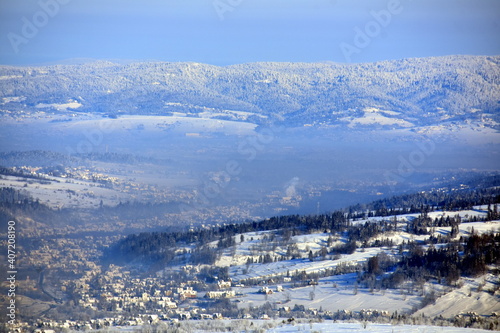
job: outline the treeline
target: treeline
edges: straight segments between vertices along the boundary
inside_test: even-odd
[[[7,187],[3,188],[0,188],[0,220],[5,221],[13,220],[17,221],[21,218],[28,218],[34,221],[43,223],[47,225],[61,225],[67,222],[70,218],[67,211],[59,211],[51,209],[51,208],[35,199],[25,191],[19,191],[13,188]],[[6,223],[2,223],[0,227],[6,230],[7,224]]]
[[[386,288],[395,289],[412,280],[410,290],[417,289],[423,290],[424,283],[433,280],[440,284],[444,284],[454,286],[462,276],[475,277],[485,274],[488,270],[488,265],[500,265],[500,233],[491,232],[483,235],[474,234],[467,238],[461,238],[457,241],[451,242],[444,246],[438,247],[431,246],[427,249],[416,243],[406,244],[407,250],[395,266],[393,260],[383,253],[369,259],[366,266],[364,275],[358,281],[371,288],[385,289]],[[378,280],[375,276],[381,276]],[[373,285],[375,280],[377,285]]]
[[[51,151],[37,150],[32,150],[30,151],[20,151],[4,152],[0,152],[0,160],[2,165],[7,166],[21,166],[23,165],[38,166],[42,167],[47,166],[58,165],[56,164],[71,165],[76,164],[77,160],[73,158],[66,154]]]
[[[159,232],[135,234],[127,237],[115,245],[112,249],[116,255],[130,259],[139,258],[154,260],[172,260],[175,256],[172,251],[182,245],[196,246],[192,253],[192,263],[201,263],[212,264],[224,249],[234,245],[234,237],[244,233],[275,230],[284,238],[297,235],[318,232],[328,232],[333,234],[347,232],[348,242],[344,245],[324,250],[321,255],[329,254],[352,253],[356,250],[358,241],[365,246],[389,246],[393,244],[389,241],[378,240],[376,244],[367,244],[370,239],[380,234],[397,230],[397,215],[419,212],[420,216],[407,224],[407,231],[414,234],[430,234],[433,227],[452,226],[452,239],[458,232],[458,225],[462,222],[459,216],[431,220],[428,216],[429,212],[439,208],[469,209],[476,205],[496,203],[500,202],[500,188],[487,189],[451,191],[447,193],[438,192],[420,193],[391,198],[387,201],[381,200],[363,206],[359,205],[328,214],[305,216],[294,215],[274,217],[260,221],[175,232]],[[361,225],[352,222],[359,218],[366,218],[373,215],[380,216],[393,216],[381,222],[367,222]],[[293,259],[293,248],[284,256],[273,258],[263,257],[262,262]],[[496,204],[490,215],[490,217],[496,216]],[[403,206],[397,206],[398,203],[412,205],[408,208]],[[215,246],[207,246],[212,242],[217,242]],[[387,207],[389,202],[392,206]],[[357,208],[362,208],[363,212]]]
[[[150,157],[119,153],[110,152],[102,153],[96,152],[81,154],[66,154],[49,151],[36,150],[30,151],[22,151],[0,152],[0,162],[3,166],[4,172],[13,172],[7,167],[20,166],[31,166],[42,167],[41,171],[48,173],[55,170],[60,173],[65,173],[65,169],[63,166],[69,167],[82,165],[82,160],[100,161],[110,163],[114,163],[129,164],[133,165],[138,163],[159,164],[164,164],[170,162],[168,159],[158,159]]]
[[[51,208],[41,203],[40,203],[38,199],[34,199],[28,192],[24,191],[19,191],[15,189],[10,187],[0,188],[0,212],[4,212],[9,210],[13,210],[22,211],[23,213],[44,212],[54,212]],[[14,213],[11,219],[15,217]]]
[[[178,202],[158,202],[154,203],[150,202],[124,201],[115,206],[109,206],[101,204],[99,208],[94,213],[104,219],[108,219],[114,217],[124,220],[145,219],[151,219],[160,217],[166,214],[176,213],[180,212],[178,208],[179,204]]]
[[[315,216],[304,216],[294,215],[279,217],[275,217],[257,222],[244,223],[240,224],[232,224],[224,226],[205,229],[197,229],[188,231],[170,232],[158,232],[134,234],[127,237],[116,245],[113,249],[119,255],[138,258],[142,257],[152,259],[150,258],[166,259],[172,257],[171,252],[165,249],[174,249],[183,244],[189,244],[196,245],[204,251],[197,250],[193,251],[193,254],[199,253],[207,257],[205,263],[210,264],[214,262],[208,258],[214,258],[211,252],[211,248],[204,245],[217,240],[216,250],[221,250],[233,244],[230,239],[239,234],[253,232],[275,230],[292,230],[292,234],[301,234],[321,230],[328,230],[331,232],[337,232],[346,231],[350,224],[345,214],[341,211],[337,211],[332,214],[328,214]],[[194,260],[199,264],[198,260]]]
[[[34,201],[30,194],[26,191],[20,191],[15,189],[11,187],[3,187],[1,188],[0,189],[0,204],[7,203],[33,202]]]
[[[486,205],[494,203],[500,203],[500,192],[497,186],[500,186],[500,176],[497,175],[473,180],[469,182],[468,188],[460,190],[453,190],[455,189],[428,191],[391,197],[379,200],[366,204],[359,204],[348,207],[345,211],[349,214],[347,218],[366,218],[376,216],[390,216],[414,213],[419,213],[425,210],[429,212],[438,208],[449,211],[470,209],[476,205]]]
[[[48,182],[53,181],[45,176],[31,173],[28,173],[21,169],[8,168],[0,166],[0,175],[9,176],[21,177],[23,178],[39,180]]]

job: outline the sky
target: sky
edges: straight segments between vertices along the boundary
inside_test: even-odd
[[[37,65],[63,62],[68,59],[99,59],[135,61],[155,60],[164,61],[191,61],[222,66],[241,63],[264,61],[295,62],[368,62],[397,59],[461,54],[476,55],[500,55],[500,0],[0,0],[0,65]]]

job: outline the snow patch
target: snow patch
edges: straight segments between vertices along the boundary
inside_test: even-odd
[[[20,75],[8,75],[4,76],[0,76],[0,80],[5,80],[18,78],[22,78],[22,76]]]
[[[6,104],[12,102],[21,102],[27,99],[26,98],[25,96],[14,96],[12,97],[6,97],[2,98],[2,103],[0,104]]]
[[[391,126],[408,127],[412,127],[415,125],[405,120],[394,118],[389,118],[382,114],[376,113],[365,113],[363,117],[357,118],[352,120],[348,126],[352,128],[353,126],[358,125],[376,125]]]
[[[81,103],[74,101],[63,104],[59,104],[53,103],[52,104],[40,103],[36,105],[36,108],[52,108],[57,110],[58,111],[66,111],[69,109],[76,109],[81,107],[82,105]]]

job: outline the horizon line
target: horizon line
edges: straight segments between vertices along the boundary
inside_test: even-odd
[[[118,65],[127,65],[137,63],[166,63],[189,64],[199,64],[220,67],[228,67],[241,65],[269,63],[296,64],[323,64],[331,63],[345,65],[367,64],[371,63],[392,62],[407,60],[440,58],[457,57],[500,57],[500,54],[494,55],[454,54],[450,54],[448,55],[429,56],[419,57],[408,57],[395,59],[391,59],[371,61],[349,62],[342,62],[330,60],[312,61],[275,61],[271,60],[255,61],[228,64],[226,65],[217,65],[210,63],[190,60],[182,61],[172,61],[153,59],[137,59],[103,58],[90,58],[85,57],[77,58],[68,58],[54,61],[30,64],[0,64],[3,67],[35,67],[66,66],[74,66],[102,62],[109,62]]]

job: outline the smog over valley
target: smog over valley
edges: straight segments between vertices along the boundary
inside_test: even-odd
[[[493,0],[428,1],[380,0],[297,0],[129,1],[107,0],[38,0],[0,5],[0,328],[2,332],[428,332],[482,332],[500,330],[500,40],[500,4]]]

